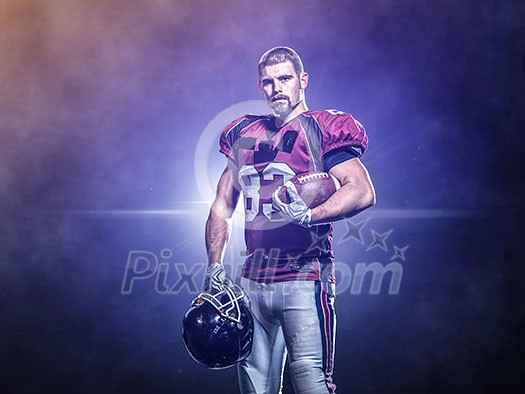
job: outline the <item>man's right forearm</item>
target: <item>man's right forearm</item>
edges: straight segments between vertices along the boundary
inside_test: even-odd
[[[229,161],[227,166],[219,180],[217,188],[217,195],[211,207],[205,230],[205,238],[208,257],[208,266],[215,264],[222,264],[225,249],[229,239],[231,230],[231,219],[238,201],[239,196],[239,192],[235,185],[237,173]]]
[[[205,233],[206,243],[206,248],[208,256],[208,267],[217,263],[222,264],[224,254],[231,232],[231,219],[217,213],[211,210],[206,225]]]

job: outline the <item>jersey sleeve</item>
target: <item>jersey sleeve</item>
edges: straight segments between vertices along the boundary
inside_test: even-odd
[[[235,126],[239,121],[238,118],[231,123],[223,130],[219,139],[219,151],[228,158],[233,159],[233,141],[231,137],[231,133],[232,133]]]
[[[261,116],[248,114],[231,122],[224,130],[221,135],[219,141],[219,152],[223,153],[227,157],[232,160],[236,163],[236,149],[238,146],[239,138],[241,135],[242,131],[255,122],[262,118]]]
[[[239,136],[242,125],[246,119],[246,117],[235,119],[235,120],[228,125],[223,131],[219,139],[219,151],[228,158],[235,161],[235,156],[233,147]]]
[[[331,168],[337,165],[346,161],[360,156],[357,150],[350,146],[343,146],[343,147],[331,150],[323,157],[324,161],[323,160],[324,171],[329,172]]]
[[[341,148],[345,148],[343,151],[355,152],[355,157],[360,157],[368,147],[368,138],[365,129],[362,124],[351,115],[340,111],[328,110],[330,111],[320,111],[317,118],[323,132],[322,151],[322,155],[325,156],[331,152],[336,151],[341,152]]]

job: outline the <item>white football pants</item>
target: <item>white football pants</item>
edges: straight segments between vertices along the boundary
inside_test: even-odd
[[[334,307],[335,295],[335,284],[317,281],[280,282],[267,284],[255,282],[241,277],[241,285],[249,299],[254,319],[254,340],[250,356],[238,365],[239,384],[242,394],[281,394],[283,373],[287,354],[291,379],[296,394],[318,394],[335,393],[335,385],[332,378],[335,344],[335,330],[336,320]]]

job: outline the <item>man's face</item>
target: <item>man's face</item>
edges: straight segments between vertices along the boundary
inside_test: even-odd
[[[306,88],[308,80],[308,76],[305,72],[298,76],[295,71],[293,65],[290,61],[264,67],[261,72],[259,85],[264,94],[269,106],[278,118],[284,119],[296,108],[301,111],[305,109],[304,96],[304,89]]]

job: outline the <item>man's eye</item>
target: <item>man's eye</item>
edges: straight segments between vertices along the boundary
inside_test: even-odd
[[[289,76],[282,76],[284,77],[280,77],[279,79],[281,82],[285,82],[291,79]]]

